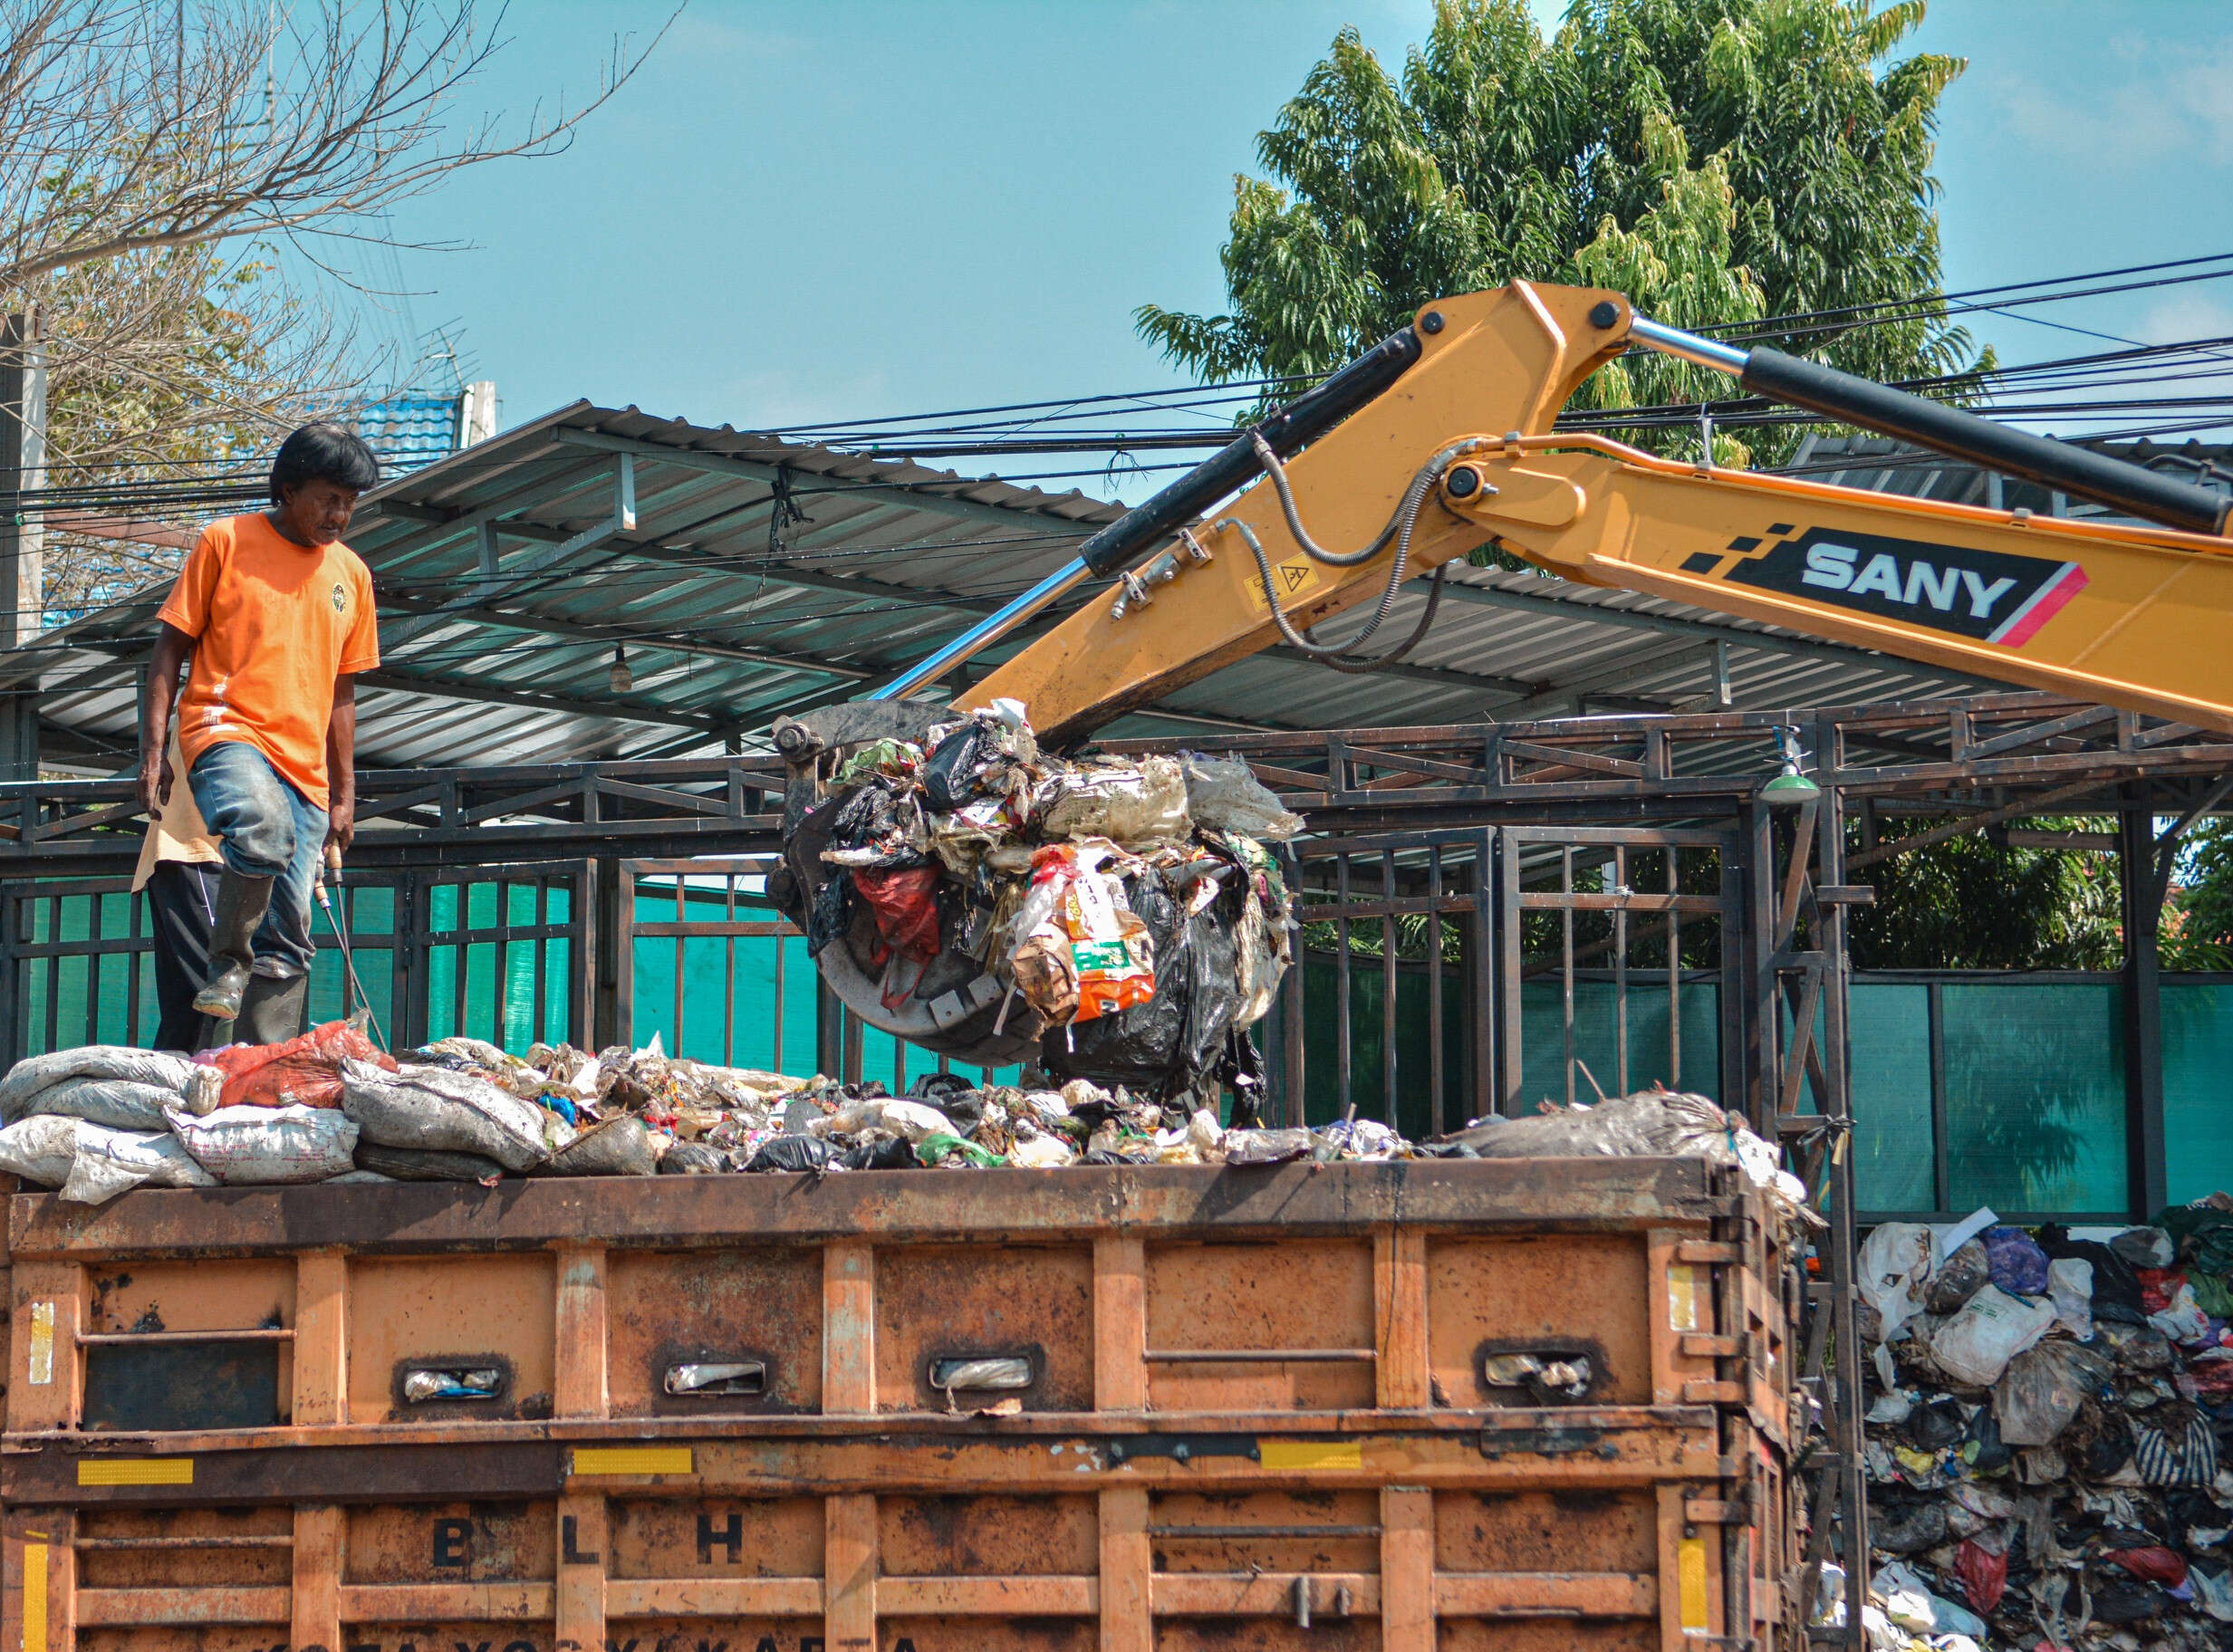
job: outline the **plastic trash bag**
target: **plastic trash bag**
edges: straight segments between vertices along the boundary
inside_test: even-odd
[[[1946,1542],[1949,1535],[1946,1505],[1934,1498],[1903,1503],[1886,1503],[1870,1508],[1870,1537],[1872,1547],[1895,1555],[1926,1552]]]
[[[1006,1157],[1009,1165],[1029,1168],[1049,1168],[1064,1167],[1077,1163],[1078,1151],[1066,1140],[1057,1136],[1040,1131],[1027,1138],[1018,1137]]]
[[[2195,1344],[2209,1340],[2212,1334],[2209,1318],[2200,1306],[2191,1284],[2181,1280],[2165,1310],[2149,1314],[2149,1323],[2171,1341],[2181,1344]]]
[[[836,1149],[826,1140],[814,1136],[784,1134],[770,1138],[761,1144],[745,1167],[750,1172],[819,1172],[828,1169],[837,1157]]]
[[[2003,1225],[1988,1229],[1983,1236],[1994,1285],[2011,1295],[2036,1296],[2047,1292],[2048,1257],[2023,1229]]]
[[[1153,964],[1145,992],[1131,996],[1119,1012],[1087,1020],[1083,1006],[1071,1028],[1054,1028],[1042,1040],[1042,1062],[1052,1070],[1126,1086],[1158,1101],[1188,1093],[1224,1062],[1240,1003],[1229,913],[1237,909],[1237,898],[1230,895],[1189,917],[1161,875],[1149,870],[1125,885],[1130,911],[1141,927],[1142,949]]]
[[[1989,1633],[1985,1621],[1971,1611],[1933,1593],[1911,1567],[1895,1560],[1877,1570],[1874,1590],[1884,1599],[1886,1614],[1894,1624],[1920,1634],[1960,1634],[1981,1639]]]
[[[166,1109],[179,1109],[181,1098],[177,1091],[158,1086],[120,1080],[81,1079],[53,1084],[29,1097],[25,1116],[55,1116],[75,1118],[118,1129],[159,1132],[168,1129],[164,1116]]]
[[[215,1068],[225,1075],[219,1105],[228,1108],[245,1105],[340,1108],[342,1090],[341,1064],[345,1059],[363,1061],[390,1071],[397,1071],[397,1062],[376,1047],[361,1029],[339,1019],[315,1027],[294,1038],[274,1045],[233,1044],[197,1055],[197,1063]],[[482,1046],[502,1061],[506,1059],[492,1046]]]
[[[903,1137],[880,1135],[860,1142],[841,1154],[837,1162],[848,1170],[906,1170],[917,1168],[924,1162],[919,1157],[916,1146]],[[954,1139],[948,1135],[942,1139]]]
[[[2134,1269],[2159,1269],[2170,1267],[2176,1259],[2176,1247],[2170,1234],[2162,1227],[2137,1226],[2124,1231],[2108,1241],[2109,1248]]]
[[[571,1141],[574,1133],[552,1113],[476,1076],[409,1065],[391,1074],[370,1063],[344,1061],[342,1111],[359,1125],[367,1138],[383,1146],[480,1154],[517,1173],[532,1169]]]
[[[927,963],[940,951],[940,921],[937,896],[942,872],[936,865],[906,868],[860,868],[852,874],[857,894],[871,912],[880,938],[890,951],[919,963]]]
[[[1993,1614],[2006,1592],[2009,1560],[2005,1547],[1997,1551],[1988,1549],[1972,1538],[1963,1541],[1957,1551],[1953,1568],[1971,1608],[1979,1614]]]
[[[1940,1324],[1930,1340],[1931,1358],[1954,1381],[1976,1388],[1989,1388],[1998,1381],[2011,1359],[2044,1337],[2055,1321],[2055,1311],[2051,1303],[2026,1301],[1988,1284],[1958,1313]]]
[[[2080,1342],[2091,1341],[2093,1332],[2092,1307],[2093,1270],[2092,1263],[2075,1258],[2055,1258],[2048,1267],[2048,1296],[2056,1307],[2056,1325]]]
[[[1044,908],[1044,915],[1026,931],[1011,961],[1019,990],[1051,1022],[1085,1023],[1147,1003],[1155,994],[1157,948],[1149,926],[1128,897],[1126,884],[1105,869],[1115,855],[1109,843],[1043,846],[1034,856],[1031,888],[1019,924]],[[1075,1006],[1066,1017],[1048,1007],[1074,992]]]
[[[1229,1129],[1225,1136],[1226,1162],[1229,1165],[1274,1165],[1314,1156],[1317,1143],[1313,1132],[1304,1129]]]
[[[2179,1253],[2205,1273],[2221,1276],[2233,1273],[2233,1208],[2220,1193],[2214,1202],[2206,1200],[2166,1210],[2158,1218],[2159,1225],[2173,1239]]]
[[[48,1086],[70,1080],[95,1079],[116,1080],[155,1086],[181,1096],[193,1071],[193,1060],[184,1055],[111,1045],[84,1045],[30,1057],[16,1062],[0,1081],[0,1119],[11,1124],[26,1114],[29,1098]]]
[[[1188,810],[1197,828],[1238,833],[1253,839],[1285,841],[1304,829],[1303,818],[1285,810],[1272,792],[1256,779],[1245,759],[1238,757],[1215,757],[1195,753],[1180,754]]]
[[[253,1105],[219,1109],[199,1119],[175,1110],[170,1116],[171,1129],[192,1157],[220,1182],[229,1185],[269,1185],[324,1180],[351,1169],[359,1135],[359,1125],[334,1109],[296,1104],[281,1107]]]
[[[593,1126],[577,1135],[541,1167],[539,1173],[555,1176],[652,1176],[659,1170],[659,1157],[650,1133],[640,1117],[623,1114]]]
[[[1931,1278],[1924,1304],[1930,1313],[1944,1318],[1959,1311],[1982,1287],[1992,1281],[1988,1248],[1982,1240],[1972,1239],[1957,1249]]]
[[[1935,1242],[1929,1227],[1920,1224],[1883,1223],[1872,1230],[1860,1248],[1856,1267],[1857,1285],[1863,1301],[1878,1312],[1882,1340],[1892,1340],[1910,1318],[1923,1307],[1932,1273]]]
[[[2075,1417],[2084,1400],[2112,1377],[2114,1363],[2104,1354],[2074,1342],[2058,1340],[2043,1341],[2014,1356],[1993,1389],[1993,1412],[2005,1443],[2019,1447],[2052,1445]]]
[[[716,1149],[697,1143],[678,1142],[671,1145],[658,1159],[657,1170],[659,1175],[701,1175],[724,1173],[728,1169],[727,1157]]]
[[[1081,764],[1073,770],[1052,776],[1040,787],[1034,800],[1041,831],[1048,837],[1077,839],[1104,838],[1126,849],[1150,849],[1189,837],[1193,824],[1188,812],[1188,785],[1178,761],[1169,756],[1149,756],[1133,764],[1115,761]]]
[[[474,1153],[387,1147],[360,1138],[353,1159],[360,1168],[397,1181],[432,1181],[491,1182],[505,1175],[504,1167],[492,1158]]]
[[[979,710],[937,744],[922,765],[920,776],[926,805],[935,812],[949,812],[989,796],[1004,797],[1029,784],[1028,764],[1036,755],[1035,741],[1027,728],[1019,728],[989,711]]]
[[[2214,1431],[2208,1417],[2191,1412],[2181,1421],[2167,1427],[2135,1422],[2132,1426],[2132,1447],[2131,1460],[2143,1484],[2157,1486],[2184,1485],[2210,1486],[2217,1477],[2219,1462]]]

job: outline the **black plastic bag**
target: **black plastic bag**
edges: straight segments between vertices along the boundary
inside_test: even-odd
[[[2086,1261],[2093,1268],[2092,1311],[2094,1319],[2140,1326],[2148,1322],[2141,1286],[2130,1264],[2106,1244],[2072,1239],[2062,1225],[2049,1225],[2037,1230],[2036,1239],[2050,1260],[2069,1259]]]
[[[1227,1057],[1227,1042],[1240,1002],[1236,973],[1235,936],[1244,898],[1237,888],[1227,888],[1207,909],[1189,919],[1160,874],[1151,871],[1125,880],[1126,900],[1149,930],[1154,950],[1156,985],[1150,1000],[1130,1009],[1049,1031],[1042,1043],[1042,1060],[1050,1071],[1108,1084],[1121,1083],[1160,1102],[1187,1094]]]
[[[1005,757],[995,728],[973,718],[942,740],[928,757],[920,774],[926,805],[935,812],[948,812],[986,794],[985,771],[1002,763]]]
[[[837,1157],[829,1142],[816,1137],[787,1134],[777,1136],[763,1142],[746,1168],[754,1173],[775,1171],[820,1173],[827,1169]]]
[[[2014,1460],[2014,1451],[2003,1441],[1998,1423],[1989,1406],[1980,1406],[1970,1419],[1965,1436],[1965,1446],[1975,1444],[1975,1456],[1967,1459],[1973,1473],[1988,1474],[2005,1468]]]
[[[1894,1502],[1873,1499],[1870,1513],[1869,1536],[1872,1546],[1893,1554],[1905,1555],[1924,1552],[1948,1541],[1949,1524],[1945,1504],[1937,1499]]]
[[[918,1168],[920,1162],[912,1145],[902,1138],[881,1137],[857,1144],[843,1153],[838,1162],[850,1170],[897,1170]]]
[[[833,870],[818,889],[805,926],[810,956],[817,956],[831,942],[846,938],[852,923],[854,891],[851,876],[842,870]]]
[[[1950,1446],[1963,1437],[1967,1430],[1967,1423],[1959,1403],[1949,1397],[1941,1396],[1915,1407],[1905,1421],[1903,1430],[1911,1445],[1920,1451],[1933,1452]]]

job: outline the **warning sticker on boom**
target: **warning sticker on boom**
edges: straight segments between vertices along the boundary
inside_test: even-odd
[[[1278,595],[1280,608],[1284,611],[1292,608],[1299,599],[1317,590],[1323,582],[1323,571],[1308,556],[1298,556],[1288,561],[1274,564],[1272,569],[1273,585]],[[1252,559],[1246,576],[1246,590],[1252,606],[1260,612],[1269,612],[1260,570],[1254,568]]]
[[[1685,560],[1685,571],[1716,573],[1729,582],[1767,590],[2011,648],[2021,648],[2089,582],[2083,566],[2072,562],[1824,528],[1800,531],[1778,523],[1767,533],[1789,535],[1761,548],[1761,539],[1738,538],[1728,547],[1737,557],[1703,552]]]

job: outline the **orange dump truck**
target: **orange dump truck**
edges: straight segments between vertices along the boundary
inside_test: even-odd
[[[12,1340],[0,1480],[5,1533],[0,1645],[24,1652],[319,1648],[330,1652],[1181,1652],[1773,1647],[1795,1643],[1790,1324],[1797,1287],[1769,1215],[1742,1180],[1696,1159],[1601,1159],[869,1173],[134,1192],[96,1209],[29,1194],[8,1199]]]

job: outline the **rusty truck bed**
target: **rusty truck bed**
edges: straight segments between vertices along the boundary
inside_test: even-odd
[[[896,1652],[1536,1647],[1715,1651],[1785,1638],[1793,1277],[1755,1195],[1698,1160],[1611,1158],[582,1180],[136,1192],[96,1210],[29,1194],[7,1201],[12,1346],[1,1467],[0,1638],[26,1652],[309,1647],[332,1652]],[[1510,1381],[1512,1355],[1587,1369],[1571,1395]],[[1013,1386],[982,1392],[955,1384],[989,1359]],[[731,1374],[715,1392],[689,1388],[712,1365]]]

